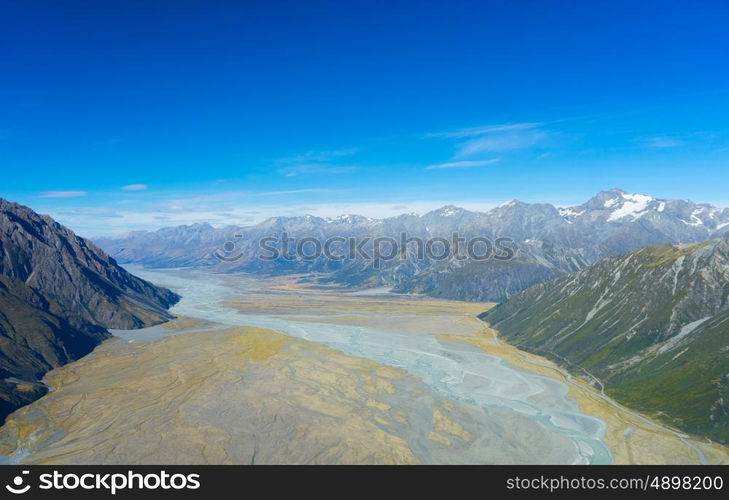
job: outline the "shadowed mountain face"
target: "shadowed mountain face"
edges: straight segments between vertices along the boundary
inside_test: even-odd
[[[546,355],[566,365],[578,375],[597,377],[611,396],[630,405],[657,416],[682,429],[729,443],[729,273],[729,236],[722,239],[689,246],[650,246],[621,257],[607,258],[580,272],[537,285],[515,296],[482,316],[510,342],[523,349]]]
[[[681,200],[662,200],[615,189],[601,192],[583,205],[560,209],[548,204],[534,204],[512,201],[485,213],[472,212],[450,205],[423,215],[407,214],[380,220],[351,215],[330,219],[308,216],[271,218],[255,226],[215,228],[207,224],[166,228],[155,232],[137,231],[118,237],[97,238],[96,243],[122,262],[135,262],[150,267],[211,267],[218,271],[241,271],[276,274],[321,272],[328,273],[327,281],[354,287],[387,285],[402,293],[425,293],[436,297],[466,300],[501,301],[537,283],[583,269],[604,257],[622,254],[650,244],[683,244],[700,242],[729,232],[729,210]],[[409,245],[403,257],[381,262],[379,267],[370,259],[357,256],[339,261],[327,259],[261,260],[260,240],[267,237],[280,238],[284,232],[295,239],[312,238],[322,242],[329,238],[371,238],[363,248],[371,255],[373,251],[372,240],[381,236],[399,241],[403,233],[409,238],[451,238],[454,232],[467,239],[477,237],[514,239],[516,251],[511,260],[490,259],[485,261],[467,259],[418,257],[415,244]],[[215,256],[216,252],[225,257],[235,257],[232,262],[223,262]],[[226,241],[235,247],[226,252]]]
[[[177,295],[131,275],[91,242],[79,237],[49,217],[40,215],[25,206],[0,200],[0,331],[0,420],[18,407],[28,403],[45,393],[46,388],[37,382],[45,372],[85,355],[109,335],[105,328],[137,328],[162,322],[171,318],[166,309],[180,299]]]

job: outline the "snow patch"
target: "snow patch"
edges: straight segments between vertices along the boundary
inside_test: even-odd
[[[575,207],[569,207],[565,208],[558,208],[558,211],[561,217],[577,217],[583,214],[584,214],[584,210],[580,211],[576,211]]]
[[[326,219],[326,221],[330,223],[335,222],[345,224],[355,224],[359,222],[370,222],[372,219],[368,217],[364,217],[359,215],[353,214],[344,214],[340,215],[333,219]]]
[[[614,221],[627,217],[638,218],[648,207],[648,205],[655,199],[649,196],[638,194],[622,194],[623,202],[621,207],[613,211],[608,218],[609,221]]]
[[[699,226],[703,226],[704,224],[703,220],[698,217],[698,214],[701,214],[704,210],[704,208],[700,208],[693,211],[690,216],[690,221],[685,221],[687,220],[680,219],[684,224],[695,227]]]
[[[447,206],[442,208],[439,212],[440,217],[441,216],[448,217],[458,214],[461,210],[456,207],[452,206]]]

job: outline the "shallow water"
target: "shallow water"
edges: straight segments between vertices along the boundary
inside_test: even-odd
[[[367,327],[303,321],[271,314],[242,314],[223,303],[260,290],[261,284],[253,277],[238,275],[217,275],[195,270],[151,270],[134,267],[130,269],[134,274],[178,292],[184,298],[171,310],[175,314],[199,318],[226,325],[255,326],[275,330],[288,335],[326,344],[347,354],[359,356],[402,369],[420,378],[441,395],[476,407],[506,410],[525,418],[540,426],[553,443],[563,449],[553,450],[563,463],[601,464],[612,463],[612,454],[602,440],[606,424],[600,419],[581,413],[575,401],[568,396],[568,387],[556,380],[513,367],[500,358],[489,355],[476,347],[464,344],[439,341],[435,336]],[[115,335],[134,341],[145,341],[169,334],[164,328],[156,328],[132,331],[113,331]],[[291,311],[292,314],[311,315],[313,311]],[[515,442],[514,446],[531,446],[527,443]]]

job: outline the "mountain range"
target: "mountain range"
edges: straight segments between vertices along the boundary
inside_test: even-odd
[[[611,188],[578,206],[566,207],[510,201],[482,214],[449,205],[423,215],[407,214],[378,220],[352,214],[331,219],[310,216],[270,218],[254,226],[216,228],[206,223],[130,233],[87,241],[57,222],[26,207],[0,200],[0,418],[43,395],[48,389],[39,381],[45,372],[83,356],[109,336],[107,328],[136,328],[170,320],[167,310],[180,297],[131,275],[116,262],[135,262],[150,267],[195,267],[217,272],[253,272],[261,274],[308,274],[319,281],[354,288],[386,285],[401,293],[421,293],[442,298],[502,302],[482,317],[518,348],[548,356],[612,397],[683,430],[729,444],[729,344],[729,210],[683,200],[660,199]],[[359,255],[341,260],[324,258],[262,259],[260,242],[266,238],[307,238],[322,242],[332,238],[367,240],[363,250],[372,255],[376,238],[450,239],[455,232],[462,238],[509,239],[514,258],[482,260],[421,256],[416,245],[407,245],[403,257],[379,262]]]
[[[729,237],[690,245],[649,246],[622,256],[606,258],[586,269],[531,287],[481,316],[507,340],[522,349],[547,356],[604,390],[610,396],[686,431],[710,437],[725,444],[729,442]]]
[[[84,356],[109,335],[107,328],[131,329],[156,324],[171,319],[166,309],[180,298],[168,290],[153,285],[130,274],[93,243],[80,237],[48,216],[39,215],[27,207],[0,199],[0,331],[0,422],[11,412],[43,395],[48,389],[39,381],[45,372]]]
[[[502,301],[534,284],[583,269],[605,257],[622,254],[647,245],[697,243],[729,232],[729,210],[683,200],[663,199],[613,189],[599,193],[583,205],[561,208],[551,205],[511,201],[484,213],[447,206],[422,215],[408,214],[382,219],[374,219],[356,215],[347,215],[332,219],[309,216],[271,218],[253,226],[216,228],[206,223],[166,228],[155,231],[134,231],[121,236],[96,238],[95,242],[122,263],[134,262],[150,267],[209,267],[221,272],[240,271],[275,274],[298,273],[324,273],[320,281],[353,287],[390,286],[398,293],[422,293],[441,298],[480,301]],[[379,237],[392,238],[399,242],[401,233],[410,238],[450,238],[454,232],[465,238],[511,238],[516,254],[509,260],[448,259],[420,258],[414,248],[409,247],[404,257],[382,262],[378,267],[372,259],[359,256],[338,261],[325,258],[261,260],[260,240],[267,237],[280,238],[285,231],[292,238],[315,238],[321,242],[333,237],[371,239],[364,248],[372,253],[372,240]],[[228,261],[217,258],[216,254],[235,258]],[[235,247],[227,252],[226,242]]]

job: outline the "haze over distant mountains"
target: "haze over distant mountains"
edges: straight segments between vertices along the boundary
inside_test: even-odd
[[[391,286],[398,292],[415,292],[451,299],[500,301],[533,285],[569,272],[579,271],[605,257],[624,253],[652,244],[690,244],[717,237],[729,232],[729,210],[683,200],[663,199],[613,189],[599,193],[584,204],[567,208],[511,201],[484,213],[468,211],[454,206],[447,206],[423,215],[409,214],[382,219],[374,219],[356,215],[347,215],[332,219],[309,216],[271,218],[255,226],[215,228],[208,224],[172,227],[153,231],[134,231],[118,237],[97,238],[95,242],[122,263],[135,262],[150,267],[208,267],[221,272],[241,271],[277,274],[322,272],[328,275],[321,280],[354,287]],[[516,258],[507,261],[418,258],[416,248],[408,247],[405,258],[382,262],[378,269],[371,260],[359,257],[337,261],[324,258],[264,261],[260,259],[259,241],[265,237],[280,237],[285,232],[294,238],[313,237],[321,241],[334,237],[389,237],[398,240],[401,233],[420,238],[450,238],[454,232],[463,237],[512,238],[516,244]],[[233,262],[223,262],[215,257],[215,253],[239,257]],[[225,242],[234,242],[235,248],[229,252],[224,251]]]
[[[105,328],[131,329],[163,322],[171,318],[166,309],[180,298],[176,294],[131,275],[91,242],[77,236],[70,230],[47,216],[39,215],[27,207],[0,199],[0,320],[0,424],[11,411],[40,397],[48,390],[38,382],[45,372],[84,356],[109,335]]]

